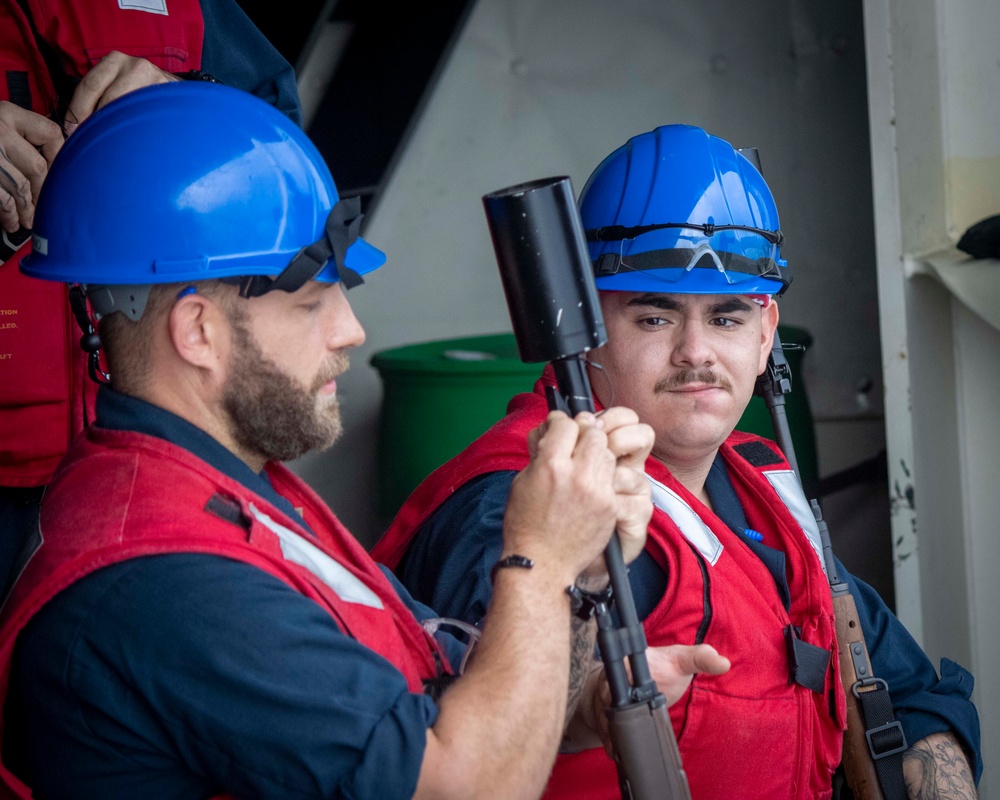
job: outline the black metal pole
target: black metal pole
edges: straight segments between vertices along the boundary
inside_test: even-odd
[[[552,362],[559,394],[549,397],[550,407],[562,407],[572,415],[595,408],[583,353],[605,344],[607,338],[582,226],[568,177],[556,177],[513,186],[482,197],[520,355],[524,362]],[[652,679],[646,658],[646,638],[636,611],[618,534],[614,531],[604,553],[620,625],[615,627],[609,607],[597,607],[598,640],[612,699],[609,718],[623,799],[633,800],[689,800],[690,795],[664,697]],[[624,666],[626,656],[632,669],[632,683]]]

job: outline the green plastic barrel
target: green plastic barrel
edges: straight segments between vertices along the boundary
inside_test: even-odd
[[[411,344],[374,353],[370,362],[378,370],[384,390],[378,441],[378,510],[385,518],[394,515],[413,489],[432,471],[458,453],[505,414],[508,401],[516,393],[531,390],[545,364],[521,362],[512,332]],[[815,434],[807,397],[801,379],[802,350],[789,349],[785,352],[793,377],[793,392],[786,396],[786,412],[802,478],[807,487],[817,485]],[[762,399],[754,397],[739,423],[739,429],[775,439],[770,416]],[[789,326],[778,326],[783,343],[808,347],[812,340],[807,331]]]
[[[513,332],[412,344],[375,353],[370,362],[378,371],[383,385],[383,398],[378,441],[378,510],[384,516],[393,516],[413,489],[432,471],[458,453],[505,414],[508,401],[515,393],[531,391],[544,366],[540,363],[526,364],[520,360]]]

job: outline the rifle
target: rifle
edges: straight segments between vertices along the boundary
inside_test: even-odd
[[[839,655],[840,674],[847,700],[847,730],[844,741],[842,761],[846,782],[857,800],[881,800],[907,797],[902,777],[901,754],[908,748],[900,723],[894,719],[886,681],[874,676],[854,599],[838,572],[828,528],[816,499],[811,499],[810,504],[818,529],[833,600]],[[756,393],[763,397],[770,412],[778,445],[801,482],[784,408],[784,394],[791,390],[791,375],[777,331],[765,373],[758,378]]]
[[[844,740],[842,763],[846,781],[856,800],[904,800],[907,796],[902,774],[902,754],[908,747],[901,725],[894,718],[886,680],[874,676],[856,605],[848,585],[838,573],[828,528],[817,500],[810,497],[810,505],[818,530],[828,579],[832,594],[839,654],[839,670],[847,701],[847,730]],[[786,413],[784,395],[791,391],[791,373],[778,332],[776,330],[767,366],[756,382],[755,393],[763,398],[770,413],[776,441],[801,484],[801,474],[798,468]],[[741,148],[740,152],[762,173],[759,154],[756,148]]]
[[[549,405],[573,416],[582,411],[595,411],[584,354],[607,340],[582,226],[568,177],[552,177],[510,187],[482,196],[520,356],[525,363],[551,361],[558,385],[548,396]],[[664,697],[651,677],[646,657],[646,637],[636,611],[617,531],[613,534],[604,554],[620,625],[616,627],[608,604],[597,603],[598,643],[612,698],[608,714],[622,800],[690,800],[690,793]],[[631,670],[631,683],[624,663],[627,656]]]

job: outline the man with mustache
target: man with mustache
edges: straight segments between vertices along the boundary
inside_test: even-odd
[[[591,597],[608,583],[601,554],[616,526],[629,559],[642,549],[651,507],[642,469],[653,433],[629,410],[615,407],[604,416],[551,414],[530,432],[531,462],[515,481],[507,507],[491,611],[470,661],[459,640],[438,634],[442,621],[378,567],[325,504],[280,461],[331,445],[341,430],[336,381],[365,335],[344,293],[385,262],[384,254],[359,237],[360,202],[340,198],[323,157],[292,120],[251,94],[209,83],[172,83],[137,90],[99,110],[65,143],[41,192],[26,273],[68,285],[91,351],[93,376],[101,380],[96,422],[76,439],[45,495],[34,553],[21,572],[0,618],[0,794],[22,798],[406,798],[537,797],[542,792],[594,638]]]
[[[591,383],[599,406],[625,405],[655,430],[655,443],[645,467],[655,508],[644,553],[629,567],[630,581],[649,644],[650,665],[667,698],[681,697],[669,710],[694,799],[830,798],[841,751],[846,702],[838,671],[832,604],[816,526],[795,475],[775,443],[734,430],[767,363],[779,318],[776,300],[790,282],[774,200],[758,170],[728,143],[692,126],[670,125],[634,137],[600,163],[581,192],[580,206],[609,339],[589,354]],[[497,553],[500,512],[509,484],[525,461],[524,431],[546,413],[545,385],[554,382],[549,366],[533,392],[512,398],[507,417],[415,490],[372,555],[393,568],[415,596],[475,623],[491,601],[483,569]],[[957,664],[943,659],[940,675],[871,587],[847,577],[863,623],[875,674],[888,681],[895,713],[910,745],[901,759],[910,797],[972,798],[980,771],[978,715],[969,699],[973,677]],[[619,798],[615,769],[599,747],[581,748],[579,736],[565,746],[546,795],[555,798]],[[677,647],[710,646],[697,663],[676,661]],[[604,715],[595,708],[589,722],[600,729]]]

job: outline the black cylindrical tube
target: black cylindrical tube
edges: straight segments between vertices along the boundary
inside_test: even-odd
[[[585,352],[604,344],[607,337],[594,282],[585,238],[569,177],[553,177],[516,185],[483,196],[483,202],[521,361],[527,362],[551,361]]]

